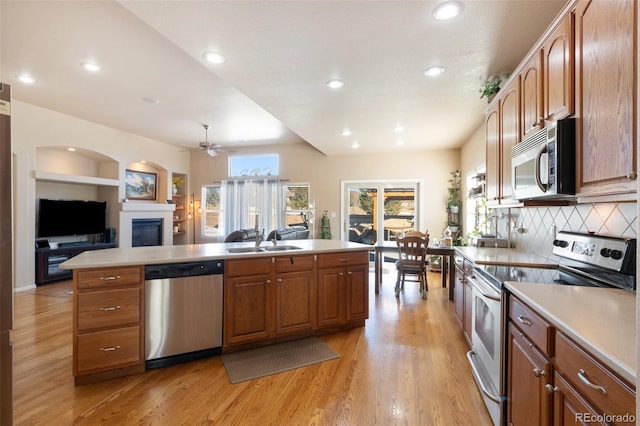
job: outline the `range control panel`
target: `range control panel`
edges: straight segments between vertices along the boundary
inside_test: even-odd
[[[607,269],[619,272],[626,273],[635,261],[635,256],[636,240],[632,238],[617,237],[591,234],[577,233],[565,231],[560,231],[553,243],[553,253],[559,256]]]

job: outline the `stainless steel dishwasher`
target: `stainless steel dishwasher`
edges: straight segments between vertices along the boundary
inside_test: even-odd
[[[214,355],[221,353],[223,318],[223,280],[224,262],[221,260],[151,265],[145,266],[145,364],[147,368],[154,368]]]

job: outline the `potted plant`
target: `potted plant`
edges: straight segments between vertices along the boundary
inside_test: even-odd
[[[487,102],[491,102],[496,93],[500,90],[500,86],[503,81],[509,77],[508,73],[498,77],[493,76],[488,79],[480,89],[479,91],[481,95],[480,98],[487,97]]]
[[[455,170],[457,171],[451,172],[451,177],[448,181],[450,185],[448,189],[447,207],[450,213],[457,214],[459,210],[460,204],[460,174],[459,170]]]

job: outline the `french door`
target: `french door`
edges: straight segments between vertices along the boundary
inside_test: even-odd
[[[419,195],[421,182],[417,180],[410,180],[406,181],[342,181],[342,209],[341,234],[344,240],[369,244],[374,244],[378,241],[392,241],[409,229],[420,230],[420,217],[419,213],[420,199]]]

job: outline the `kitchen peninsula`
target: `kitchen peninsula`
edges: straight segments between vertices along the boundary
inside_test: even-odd
[[[291,245],[264,243],[257,250],[254,243],[197,244],[188,245],[117,248],[83,253],[61,264],[62,268],[73,270],[74,308],[73,369],[76,385],[145,371],[145,308],[145,266],[217,260],[224,262],[223,331],[222,353],[312,335],[324,334],[343,329],[363,326],[368,316],[369,245],[335,240],[296,240]]]

